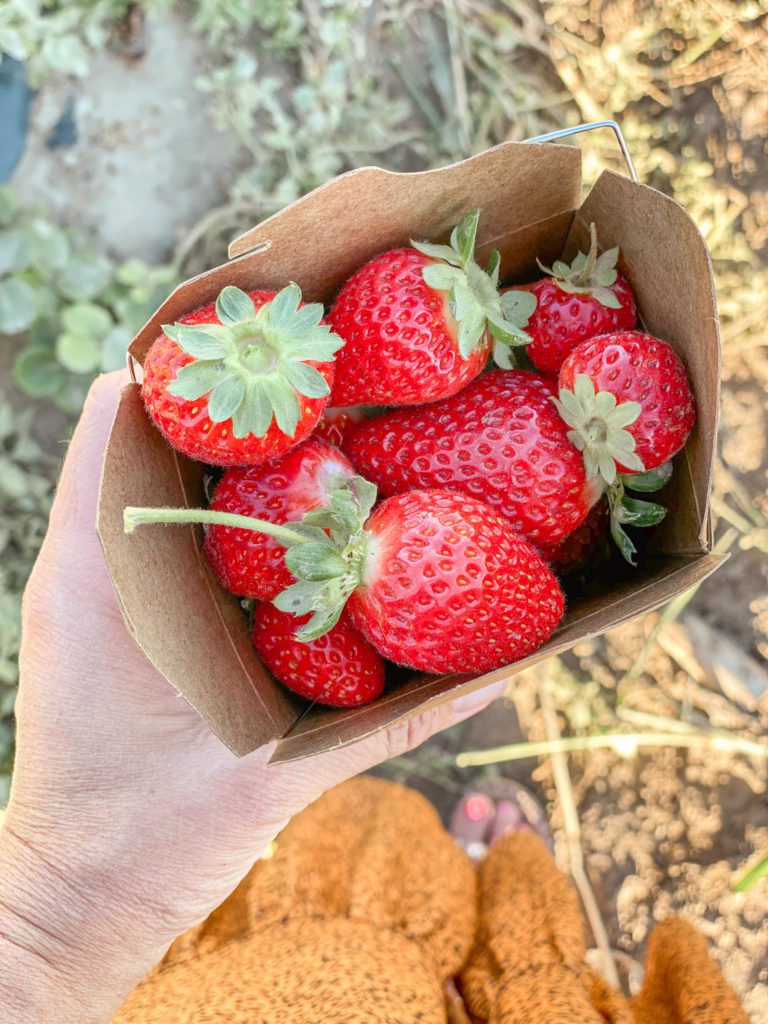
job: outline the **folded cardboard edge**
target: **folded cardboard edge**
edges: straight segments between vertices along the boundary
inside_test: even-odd
[[[491,241],[486,225],[500,224],[502,237],[514,229],[576,209],[581,199],[581,154],[575,147],[506,143],[461,162],[431,171],[400,174],[373,167],[341,175],[280,211],[250,232],[251,243],[260,247],[178,285],[138,333],[129,350],[140,363],[165,322],[173,322],[189,310],[214,300],[225,283],[247,288],[278,289],[293,279],[308,300],[326,300],[355,269],[382,250],[408,244],[411,237],[445,240],[459,217],[475,204],[482,208],[479,237]]]
[[[412,172],[397,172],[371,165],[354,169],[337,176],[292,203],[287,209],[304,216],[306,206],[325,201],[327,191],[339,188],[345,189],[355,178],[375,175],[382,183],[386,178],[396,189],[406,179],[410,188],[414,182],[423,183],[428,190],[436,176],[462,174],[474,169],[480,161],[501,154],[507,155],[514,151],[521,152],[523,146],[527,152],[537,149],[544,152],[549,149],[555,153],[555,161],[564,160],[570,164],[559,179],[561,183],[568,183],[568,176],[578,167],[578,188],[581,189],[581,152],[568,144],[559,145],[506,141],[480,153],[441,167]],[[248,253],[269,239],[278,219],[286,212],[281,210],[233,239],[228,248],[228,256],[232,259]],[[577,205],[578,199],[577,194],[570,207]]]
[[[622,625],[634,618],[652,611],[705,580],[727,559],[727,555],[707,553],[679,558],[679,566],[659,579],[652,579],[606,608],[587,613],[557,632],[544,647],[516,664],[470,679],[465,676],[422,677],[406,685],[389,699],[387,705],[376,704],[345,713],[343,719],[323,712],[315,718],[311,709],[278,741],[270,763],[283,763],[301,759],[307,756],[344,747],[422,712],[435,708],[448,701],[514,676],[548,658],[565,652],[581,641]],[[610,623],[605,625],[606,614],[610,614]]]
[[[98,502],[97,529],[127,627],[146,657],[235,753],[244,754],[284,733],[295,722],[302,703],[273,681],[254,654],[240,604],[223,590],[203,554],[198,527],[142,527],[129,536],[123,530],[123,509],[128,505],[187,507],[204,504],[204,467],[176,455],[147,417],[137,385],[127,385],[122,392],[104,457]]]

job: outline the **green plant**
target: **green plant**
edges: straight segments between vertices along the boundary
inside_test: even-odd
[[[20,630],[20,597],[45,532],[52,495],[56,461],[44,453],[32,436],[32,412],[17,414],[3,397],[0,403],[0,524],[0,806],[5,802],[12,762],[13,744],[12,714],[17,683]]]
[[[127,342],[177,276],[171,266],[150,267],[136,259],[119,265],[90,248],[75,231],[66,230],[49,221],[42,211],[21,210],[9,188],[0,189],[0,332],[10,335],[22,335],[27,339],[15,362],[16,379],[24,392],[32,398],[48,398],[65,411],[78,412],[91,380],[98,372],[124,366]]]

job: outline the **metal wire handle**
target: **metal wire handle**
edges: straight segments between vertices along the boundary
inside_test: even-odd
[[[577,134],[603,128],[610,128],[614,133],[623,155],[631,180],[635,182],[639,181],[627,144],[619,124],[613,120],[602,120],[554,131],[525,140],[530,143],[554,141]]]

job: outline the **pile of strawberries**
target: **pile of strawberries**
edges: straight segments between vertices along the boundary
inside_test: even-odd
[[[683,365],[668,343],[638,330],[633,288],[617,270],[618,249],[599,254],[593,225],[590,249],[568,264],[558,261],[535,283],[499,288],[500,255],[493,251],[484,268],[474,259],[479,210],[464,215],[447,244],[417,243],[381,254],[360,268],[344,283],[328,313],[317,303],[304,303],[295,283],[276,293],[224,287],[215,303],[192,311],[164,329],[146,356],[142,394],[149,415],[174,449],[213,467],[222,467],[208,510],[126,509],[126,529],[148,522],[206,522],[205,553],[225,589],[253,601],[253,642],[266,665],[286,686],[313,701],[349,707],[375,699],[385,686],[384,658],[421,672],[480,674],[533,653],[552,633],[564,615],[564,596],[557,576],[583,565],[606,528],[630,563],[637,551],[624,527],[654,525],[665,515],[663,507],[625,493],[657,490],[669,480],[672,456],[683,447],[695,421],[694,402]]]

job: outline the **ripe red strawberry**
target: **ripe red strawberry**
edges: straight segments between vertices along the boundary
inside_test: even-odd
[[[193,459],[215,465],[257,465],[280,454],[310,435],[326,406],[334,373],[334,355],[343,343],[322,320],[324,310],[320,304],[302,305],[300,289],[293,283],[277,293],[264,291],[244,292],[233,286],[224,287],[216,302],[193,311],[175,324],[165,326],[145,357],[142,396],[149,415],[172,446]]]
[[[598,257],[596,230],[591,224],[591,247],[587,254],[579,253],[570,266],[557,260],[552,269],[539,265],[549,276],[525,287],[537,297],[537,305],[528,322],[527,331],[532,339],[526,351],[534,365],[543,372],[556,375],[569,353],[584,340],[599,334],[635,327],[637,315],[633,292],[627,279],[616,271],[619,249],[614,247]]]
[[[340,448],[358,424],[367,420],[368,416],[364,409],[360,407],[341,407],[339,408],[327,408],[323,414],[314,432],[314,436],[321,438],[330,444]]]
[[[459,492],[486,502],[536,545],[553,545],[577,528],[600,492],[587,484],[582,455],[568,440],[567,430],[552,401],[556,389],[550,381],[527,371],[494,371],[484,374],[457,395],[423,408],[391,411],[357,428],[344,448],[358,472],[375,483],[385,496],[420,488],[438,488]]]
[[[499,253],[492,253],[484,272],[473,259],[480,210],[466,214],[452,233],[450,246],[412,242],[412,246],[382,253],[356,271],[343,286],[327,319],[346,344],[339,355],[331,405],[342,406],[361,404],[406,405],[426,403],[456,393],[481,372],[492,346],[518,345],[530,340],[521,328],[535,301],[523,302],[516,295],[506,300],[498,294]]]
[[[584,569],[595,551],[601,539],[605,535],[609,520],[609,509],[607,500],[600,500],[593,506],[584,522],[571,533],[555,545],[540,548],[540,553],[557,576],[566,576]]]
[[[233,468],[224,473],[215,489],[211,504],[213,510],[262,519],[275,524],[300,521],[308,511],[329,506],[331,494],[354,476],[354,469],[343,454],[320,439],[313,436],[277,459],[260,466]],[[285,548],[274,537],[225,525],[210,525],[206,533],[205,552],[224,587],[232,593],[245,597],[270,600],[294,580],[284,562]]]
[[[257,607],[254,614],[253,643],[264,663],[280,682],[299,695],[315,702],[336,707],[357,706],[371,702],[381,694],[385,681],[384,665],[381,656],[351,623],[347,614],[343,614],[335,626],[322,636],[309,642],[300,642],[295,636],[297,624],[305,622],[308,616],[298,619],[293,615],[279,610],[265,601]]]
[[[584,453],[588,475],[600,473],[609,485],[618,473],[640,473],[652,470],[666,462],[684,446],[695,421],[695,405],[683,364],[667,342],[637,330],[602,335],[584,342],[574,350],[564,363],[559,376],[559,411],[571,429],[569,436]]]
[[[287,545],[286,564],[297,580],[275,599],[275,607],[296,616],[312,615],[296,634],[298,641],[311,641],[333,629],[347,604],[351,622],[383,656],[413,669],[430,672],[487,672],[532,653],[550,636],[563,615],[563,596],[557,581],[533,547],[520,536],[504,518],[480,501],[441,490],[415,491],[387,499],[371,515],[377,488],[358,476],[349,487],[332,495],[331,510],[309,512],[302,523],[282,526],[206,510],[125,509],[125,529],[129,532],[142,523],[220,522],[246,527],[278,537]]]

